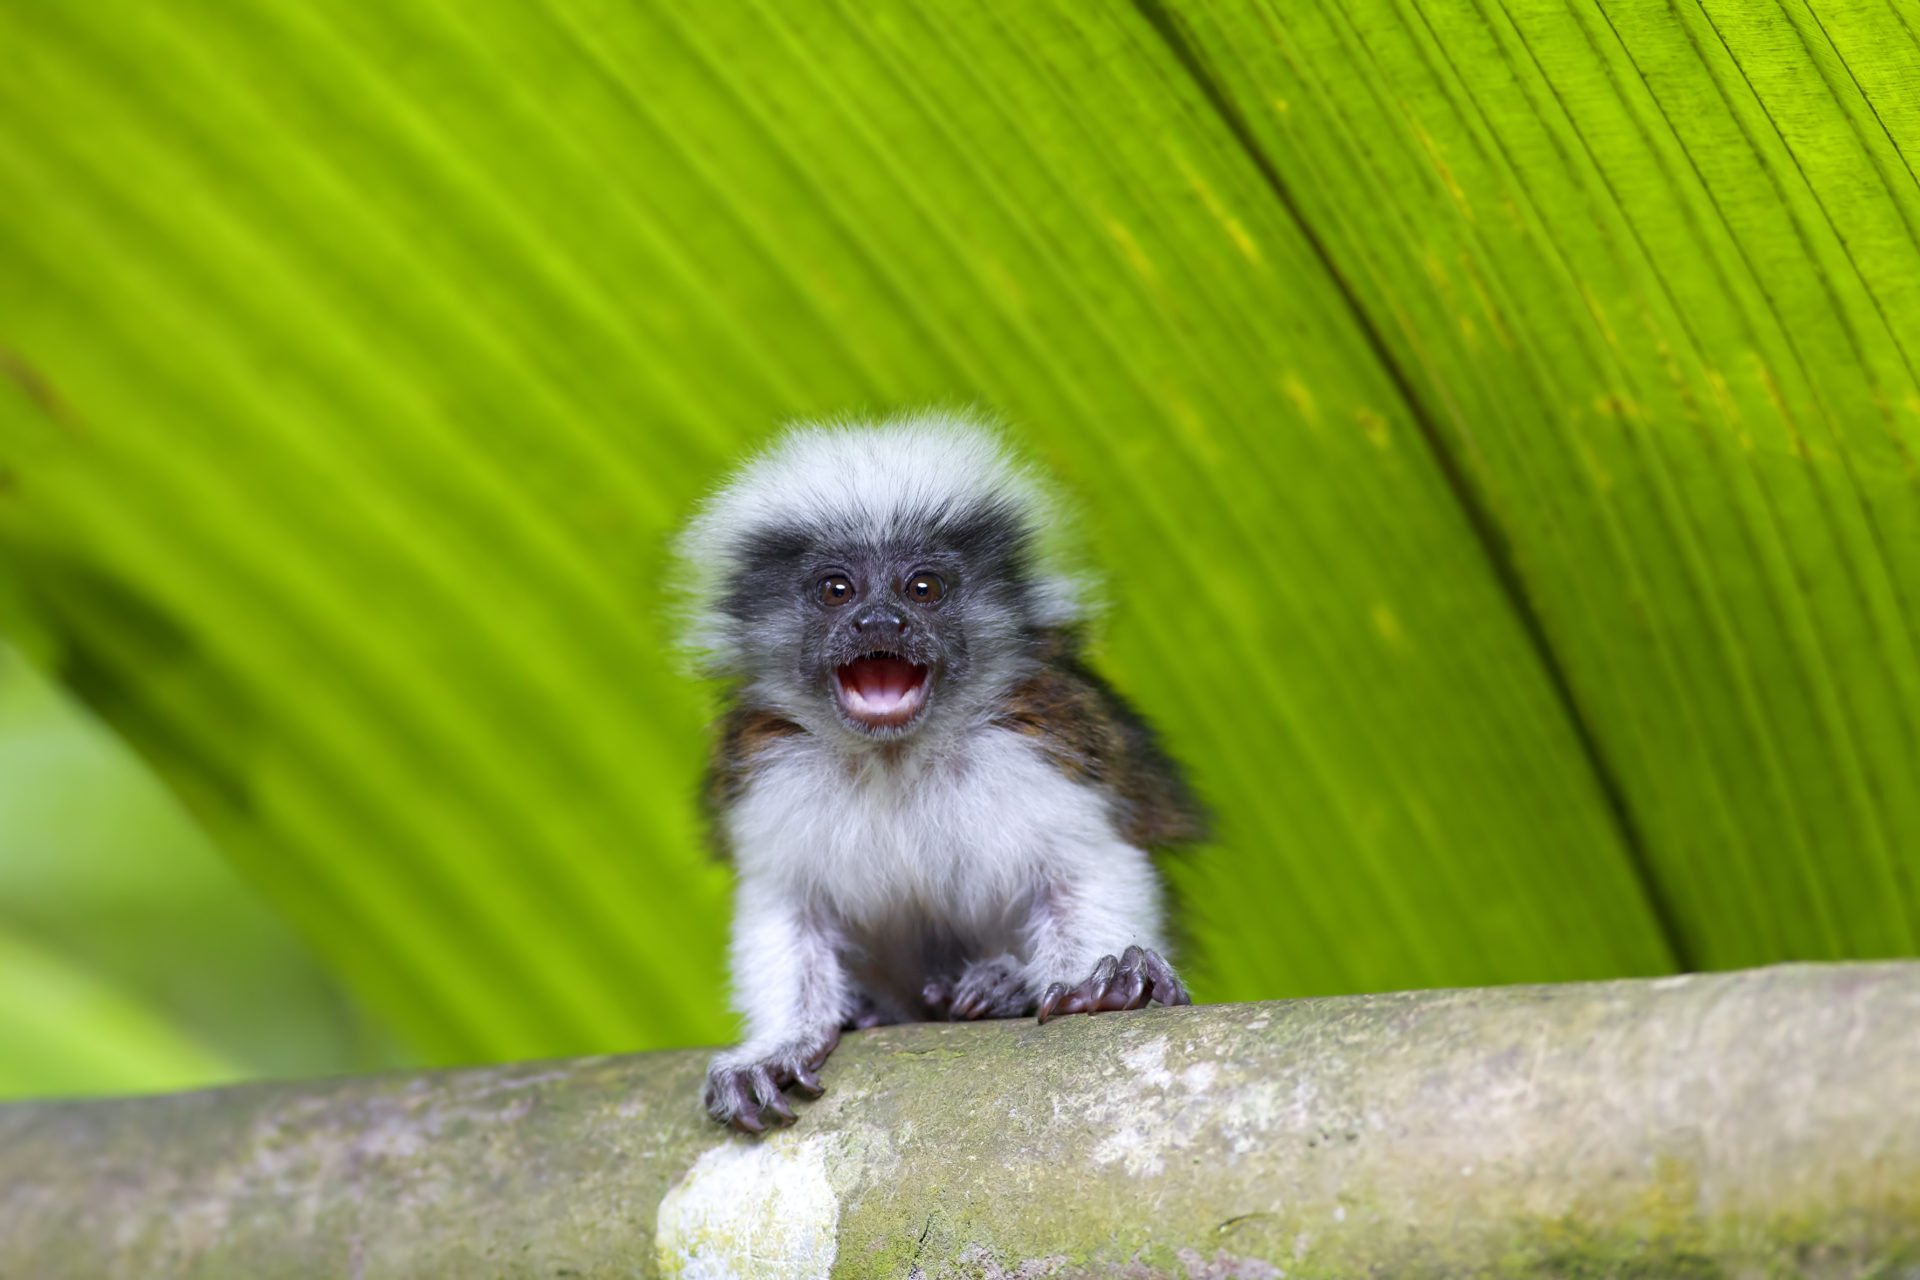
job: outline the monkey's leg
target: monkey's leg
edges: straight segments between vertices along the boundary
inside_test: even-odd
[[[942,1011],[949,1020],[968,1020],[1021,1017],[1033,1011],[1035,1001],[1027,988],[1027,980],[1023,967],[1010,955],[970,962],[957,981],[936,980],[927,984],[922,998],[937,1017]]]
[[[1169,1006],[1191,1004],[1190,996],[1170,966],[1157,952],[1130,945],[1119,957],[1108,955],[1099,959],[1088,979],[1072,989],[1060,981],[1051,985],[1038,1002],[1037,1021],[1044,1022],[1055,1013],[1089,1013],[1144,1008],[1152,999]]]
[[[814,1096],[823,1090],[816,1073],[838,1041],[841,1026],[851,1011],[852,991],[840,957],[840,938],[829,924],[783,903],[742,894],[735,920],[732,965],[737,1004],[746,1017],[749,1035],[743,1043],[715,1055],[710,1065],[702,1100],[715,1119],[747,1134],[763,1132],[770,1120],[791,1121],[795,1116],[781,1092],[791,1084]]]

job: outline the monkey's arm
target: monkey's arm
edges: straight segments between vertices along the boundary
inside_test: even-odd
[[[1056,1012],[1093,1012],[1144,1007],[1151,999],[1167,1005],[1190,1003],[1186,990],[1165,960],[1159,886],[1148,855],[1137,848],[1118,842],[1077,850],[1037,900],[1027,931],[1028,960],[1023,976],[1041,1022]]]
[[[747,1040],[713,1057],[703,1099],[713,1117],[747,1133],[765,1130],[767,1111],[788,1121],[794,1117],[781,1092],[790,1083],[814,1095],[822,1091],[816,1072],[836,1044],[840,1026],[847,1017],[853,993],[841,960],[841,939],[829,923],[777,894],[743,883],[737,902],[732,947],[735,1004],[747,1021]]]

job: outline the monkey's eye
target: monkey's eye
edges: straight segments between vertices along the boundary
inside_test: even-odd
[[[916,603],[933,604],[941,600],[945,592],[945,583],[939,575],[931,573],[919,573],[911,576],[906,583],[906,595]]]
[[[818,583],[817,592],[818,598],[823,605],[836,606],[847,603],[853,598],[855,591],[853,584],[845,575],[833,574],[825,577]]]

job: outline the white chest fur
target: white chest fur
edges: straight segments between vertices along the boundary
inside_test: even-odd
[[[1111,847],[1116,837],[1103,795],[1069,779],[1043,757],[1032,740],[1005,729],[981,728],[958,742],[889,760],[876,752],[854,759],[811,737],[786,740],[768,749],[727,821],[739,873],[790,898],[818,903],[852,923],[877,925],[905,910],[963,923],[997,915],[1011,901],[1050,881],[1074,879],[1084,861]]]

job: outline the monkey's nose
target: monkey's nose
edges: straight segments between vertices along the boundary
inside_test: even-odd
[[[852,623],[853,629],[858,633],[877,636],[904,635],[909,631],[909,622],[897,612],[883,605],[873,605],[856,615]]]

